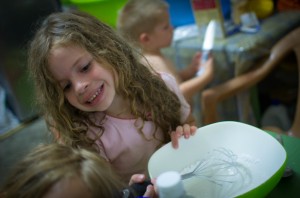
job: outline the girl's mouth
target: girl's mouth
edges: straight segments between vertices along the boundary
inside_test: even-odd
[[[103,89],[103,85],[104,86],[103,84],[96,92],[87,102],[89,104],[91,104],[97,97],[98,96],[99,96]]]

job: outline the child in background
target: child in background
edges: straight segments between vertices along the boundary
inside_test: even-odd
[[[190,65],[185,69],[181,71],[177,71],[172,61],[165,57],[161,51],[162,48],[170,47],[173,35],[173,28],[170,21],[168,6],[167,2],[160,0],[129,0],[120,12],[118,19],[117,27],[120,34],[135,46],[141,49],[142,52],[146,59],[155,70],[167,72],[173,75],[176,79],[184,96],[192,105],[192,97],[206,86],[213,78],[213,67],[212,58],[210,57],[208,61],[203,65],[200,64],[200,53],[196,53]],[[205,67],[204,73],[199,76],[195,76],[200,67]]]
[[[59,142],[75,147],[94,149],[112,165],[115,170],[125,181],[129,181],[131,175],[138,173],[148,174],[147,167],[149,158],[159,147],[172,140],[174,148],[178,148],[178,139],[182,136],[187,138],[195,133],[196,129],[190,107],[182,95],[173,77],[166,73],[158,73],[140,63],[138,56],[132,48],[108,26],[89,14],[74,11],[68,12],[55,13],[46,18],[34,37],[30,45],[28,61],[30,71],[36,85],[37,97],[44,114],[48,126]]]
[[[116,198],[135,197],[139,195],[135,194],[134,188],[127,188],[113,171],[108,163],[96,154],[84,149],[77,149],[62,145],[56,144],[51,144],[47,145],[40,145],[35,148],[16,165],[0,191],[0,197],[7,198],[52,198],[66,198],[70,197],[75,198],[86,198],[107,197]],[[154,197],[155,193],[152,185],[149,185],[143,196]],[[132,176],[130,183],[137,182],[142,182],[145,176],[136,174]]]

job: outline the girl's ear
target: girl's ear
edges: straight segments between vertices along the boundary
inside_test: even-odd
[[[139,42],[142,44],[146,44],[150,39],[149,35],[146,33],[141,33],[139,37]]]

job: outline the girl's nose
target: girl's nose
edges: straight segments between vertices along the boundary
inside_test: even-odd
[[[80,95],[84,93],[85,93],[86,89],[87,91],[88,86],[88,82],[86,81],[78,81],[77,83],[76,81],[75,89],[76,93]]]

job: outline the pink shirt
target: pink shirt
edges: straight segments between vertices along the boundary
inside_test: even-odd
[[[140,126],[142,120],[136,119],[122,119],[113,117],[106,115],[104,123],[105,130],[100,139],[96,141],[97,145],[105,151],[100,154],[109,161],[117,172],[125,181],[129,181],[130,177],[134,174],[141,173],[148,175],[147,167],[148,161],[151,156],[160,146],[163,138],[162,132],[159,128],[155,134],[155,138],[153,137],[155,126],[152,121],[146,121],[144,124],[143,131],[144,135],[141,134],[135,126]],[[174,77],[166,73],[161,73],[161,76],[171,90],[174,91],[179,98],[182,105],[181,108],[181,122],[185,121],[190,113],[190,107],[181,93]]]

